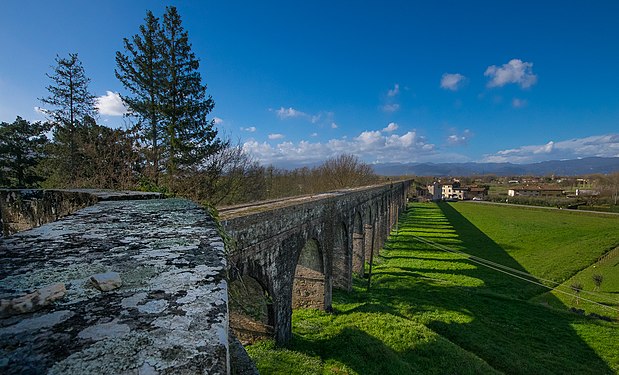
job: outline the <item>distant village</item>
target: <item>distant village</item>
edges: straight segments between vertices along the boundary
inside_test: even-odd
[[[489,182],[479,180],[472,183],[463,183],[460,179],[454,178],[446,180],[439,179],[425,185],[419,185],[415,194],[417,200],[436,201],[449,201],[472,200],[480,201],[489,200],[491,188],[495,193],[494,201],[498,195],[506,198],[513,197],[556,198],[588,198],[600,196],[600,191],[591,188],[591,182],[584,178],[549,179],[538,177],[524,177],[517,179],[501,179]]]

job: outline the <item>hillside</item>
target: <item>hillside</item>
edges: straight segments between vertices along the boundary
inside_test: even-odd
[[[494,163],[400,163],[378,164],[372,165],[376,174],[387,176],[415,175],[420,176],[467,176],[489,174],[504,176],[519,176],[526,175],[541,176],[554,175],[570,176],[601,173],[605,174],[619,171],[619,157],[612,158],[591,157],[580,159],[548,161],[530,164]]]

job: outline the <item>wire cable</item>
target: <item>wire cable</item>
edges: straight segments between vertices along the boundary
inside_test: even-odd
[[[582,297],[572,293],[561,290],[555,287],[548,286],[536,280],[531,280],[525,277],[511,273],[507,270],[513,271],[517,273],[524,274],[529,277],[539,279],[535,276],[506,266],[500,265],[497,263],[462,252],[458,250],[451,249],[443,245],[427,240],[413,234],[412,237],[421,242],[429,245],[443,251],[460,255],[465,257],[473,262],[497,271],[522,280],[566,295],[571,296],[596,305],[619,312],[619,309]],[[493,263],[499,266],[492,266]],[[558,283],[553,281],[551,282],[556,284]]]
[[[461,255],[471,260],[475,259],[482,262],[519,274],[549,283],[560,287],[563,283],[552,280],[539,277],[526,272],[511,268],[507,266],[479,257],[457,250],[448,248],[444,245],[440,244],[424,239],[421,237],[413,235],[415,237],[420,241],[425,243],[430,244],[434,247],[441,247],[441,251],[442,250]],[[600,297],[604,297],[603,294],[592,291],[581,290],[581,292],[590,295]]]

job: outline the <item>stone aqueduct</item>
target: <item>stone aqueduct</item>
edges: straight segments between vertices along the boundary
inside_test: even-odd
[[[383,245],[400,212],[405,208],[410,181],[403,181],[369,188],[351,189],[298,199],[282,207],[267,204],[268,209],[261,211],[261,206],[245,206],[221,211],[222,226],[232,239],[232,245],[229,253],[228,266],[232,277],[249,276],[256,279],[271,299],[268,316],[269,324],[273,326],[276,343],[283,344],[291,338],[291,317],[293,307],[310,307],[331,310],[332,288],[351,289],[353,272],[364,275],[364,265]]]
[[[353,273],[363,274],[365,265],[383,244],[406,203],[410,180],[388,184],[227,208],[219,212],[226,239],[222,239],[214,221],[205,210],[191,202],[178,199],[158,199],[156,194],[128,192],[0,190],[2,233],[0,241],[0,372],[5,373],[229,373],[248,360],[235,335],[229,335],[230,307],[228,296],[230,281],[251,277],[271,299],[267,307],[268,323],[278,344],[285,344],[291,337],[292,308],[301,306],[330,310],[333,288],[351,289]],[[103,279],[111,282],[109,289],[98,282]]]

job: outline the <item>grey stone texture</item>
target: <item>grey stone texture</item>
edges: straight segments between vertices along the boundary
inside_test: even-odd
[[[223,243],[214,222],[203,209],[188,201],[178,199],[101,201],[56,221],[0,239],[0,298],[3,308],[0,320],[0,374],[225,374],[229,372],[228,345],[228,309],[226,271],[226,256]]]
[[[350,291],[353,271],[363,275],[363,265],[369,261],[367,252],[379,249],[385,241],[392,227],[397,222],[397,213],[405,209],[407,196],[411,181],[402,181],[385,185],[347,190],[274,202],[268,202],[263,205],[255,204],[234,207],[220,211],[222,226],[231,239],[228,257],[231,279],[249,275],[258,282],[270,298],[268,325],[274,327],[275,340],[279,344],[286,344],[292,338],[291,323],[293,300],[295,306],[320,308],[330,311],[333,286]],[[313,243],[311,252],[306,246]]]
[[[0,189],[0,220],[2,227],[0,237],[37,227],[46,223],[53,222],[78,210],[101,201],[116,200],[158,199],[163,196],[159,193],[124,191],[113,191],[86,189],[70,190],[9,189]]]

